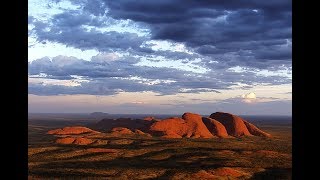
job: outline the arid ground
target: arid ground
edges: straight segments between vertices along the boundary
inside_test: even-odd
[[[58,138],[46,133],[50,130],[67,126],[85,126],[90,123],[98,122],[99,118],[76,117],[56,118],[58,117],[29,117],[28,134],[28,157],[29,179],[50,179],[55,178],[60,179],[185,179],[291,179],[292,157],[292,150],[291,121],[286,121],[272,117],[267,118],[254,122],[260,129],[271,134],[273,138],[266,138],[254,136],[250,137],[230,138],[192,139],[193,138],[171,139],[167,139],[159,137],[151,137],[144,135],[131,134],[125,135],[116,135],[111,133],[105,132],[98,134],[88,135],[97,142],[89,145],[73,144],[58,144],[54,141]],[[76,137],[80,135],[71,135],[70,137]]]

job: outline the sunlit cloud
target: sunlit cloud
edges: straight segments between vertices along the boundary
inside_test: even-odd
[[[256,95],[254,92],[250,92],[250,93],[242,95],[243,101],[243,102],[247,103],[251,103],[256,102],[256,98],[257,100]]]

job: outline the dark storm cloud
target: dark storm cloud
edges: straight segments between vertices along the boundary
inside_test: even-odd
[[[205,92],[209,92],[222,93],[220,91],[209,89],[190,89],[186,90],[179,93],[196,93]],[[193,100],[195,99],[190,99]]]
[[[239,82],[252,86],[258,83],[277,84],[286,84],[291,82],[291,79],[280,76],[259,76],[253,72],[231,72],[224,69],[219,69],[202,74],[172,68],[162,67],[156,67],[138,66],[136,65],[140,60],[136,58],[128,57],[122,57],[117,59],[113,59],[107,56],[103,59],[101,55],[93,57],[91,61],[81,60],[73,57],[59,56],[52,58],[43,58],[30,62],[28,66],[29,76],[32,78],[43,78],[55,80],[72,80],[77,81],[79,77],[90,82],[81,82],[81,86],[69,86],[46,84],[29,82],[29,94],[45,95],[68,94],[82,94],[105,95],[115,94],[119,92],[137,92],[150,91],[158,93],[162,95],[167,95],[181,93],[219,92],[219,90],[230,89],[232,85],[236,85]]]
[[[134,65],[140,60],[132,57],[128,58],[122,58],[115,60],[104,59],[106,60],[104,62],[94,56],[91,61],[80,60],[76,58],[72,57],[58,56],[51,59],[47,58],[42,58],[29,63],[29,75],[36,75],[42,73],[44,73],[53,77],[62,76],[76,75],[91,78],[119,77],[131,77],[136,76],[144,78],[153,79],[166,79],[168,80],[176,78],[182,78],[189,72],[185,71],[181,71],[171,68],[161,68],[141,66]]]
[[[52,16],[51,22],[53,25],[62,29],[65,28],[71,28],[86,25],[88,26],[101,27],[108,25],[113,25],[117,23],[117,21],[111,18],[104,16],[97,16],[90,13],[86,11],[72,10],[67,10],[63,12]]]
[[[255,61],[276,60],[285,60],[290,62],[282,62],[280,63],[291,64],[291,46],[284,47],[280,50],[276,50],[278,45],[286,43],[286,39],[291,39],[291,1],[260,1],[256,0],[246,1],[198,1],[194,0],[146,1],[139,0],[134,2],[126,0],[120,0],[118,1],[105,1],[108,8],[108,14],[112,17],[118,19],[130,19],[134,21],[147,23],[150,26],[153,39],[170,40],[178,42],[182,42],[191,47],[196,48],[200,54],[213,56],[217,54],[222,54],[230,52],[239,54],[242,49],[251,50],[251,55]],[[245,63],[249,66],[254,66],[261,68],[258,63]],[[239,57],[237,61],[247,61],[246,57]]]
[[[29,94],[42,95],[50,95],[71,94],[82,94],[101,95],[112,95],[116,93],[115,90],[111,90],[104,88],[101,86],[90,86],[90,87],[84,83],[80,86],[73,86],[53,85],[49,85],[37,84],[29,83],[28,86],[28,92]]]
[[[48,41],[61,43],[65,45],[77,48],[82,50],[86,50],[95,49],[99,51],[105,51],[105,52],[117,50],[124,51],[132,49],[138,52],[147,53],[152,53],[153,51],[146,47],[140,47],[145,41],[149,39],[148,37],[139,36],[139,35],[135,33],[111,31],[105,32],[101,32],[95,28],[104,27],[118,23],[114,19],[106,17],[94,16],[85,11],[68,10],[61,13],[55,15],[47,22],[43,22],[34,18],[30,17],[29,20],[29,24],[33,24],[34,28],[29,33],[35,35],[35,38],[40,42],[44,42]],[[90,29],[86,29],[87,26]]]
[[[94,1],[83,0],[70,2],[81,6],[80,10],[69,10],[53,16],[46,25],[33,21],[29,21],[36,26],[33,31],[39,41],[52,41],[57,42],[81,49],[96,49],[100,51],[131,51],[132,55],[137,54],[144,56],[158,55],[166,58],[191,60],[200,56],[203,65],[208,65],[207,57],[228,65],[253,67],[261,69],[277,67],[281,65],[291,66],[292,47],[286,43],[291,42],[291,6],[291,1],[284,0],[280,1],[273,0],[268,2],[258,0],[230,1],[167,0],[153,1],[139,0],[135,1],[125,0],[96,0]],[[116,24],[118,20],[126,20],[131,19],[130,23],[135,23],[142,27],[150,30],[150,35],[142,37],[132,33],[106,32],[102,33],[94,28],[88,31],[82,25],[87,25],[93,27],[107,27],[111,24]],[[154,51],[148,46],[143,46],[144,42],[151,39],[185,43],[194,53],[192,54],[165,51]],[[232,58],[228,57],[231,53]]]
[[[139,46],[145,41],[145,37],[140,37],[136,34],[132,33],[120,33],[115,31],[105,32],[103,33],[99,31],[93,30],[87,31],[82,28],[77,28],[61,30],[60,28],[53,27],[48,31],[41,29],[36,29],[37,33],[37,37],[39,41],[45,41],[47,40],[60,43],[77,48],[82,50],[95,49],[100,51],[121,50],[126,50],[131,48],[140,51],[145,51],[145,49],[141,49]]]
[[[121,18],[129,14],[131,15],[126,17],[137,21],[142,20],[147,21],[138,16],[140,14],[149,15],[149,19],[157,19],[162,16],[164,17],[162,22],[167,19],[166,15],[170,14],[174,17],[185,17],[186,12],[189,16],[202,17],[206,17],[214,15],[218,12],[226,10],[233,11],[241,9],[263,9],[275,15],[272,16],[278,16],[276,13],[280,11],[291,11],[291,1],[287,0],[280,1],[274,0],[265,2],[256,0],[245,0],[240,2],[235,0],[227,1],[221,0],[209,1],[187,0],[172,0],[152,1],[138,0],[134,1],[126,0],[119,0],[115,1],[111,0],[105,0],[106,4],[109,8],[109,11],[114,15],[112,16]],[[149,20],[151,23],[155,21]]]
[[[62,13],[53,16],[52,24],[53,23],[55,25],[61,27],[59,28],[68,27],[72,27],[84,25],[90,25],[93,19],[94,18],[90,17],[90,14],[82,13],[78,11],[73,10],[71,11],[66,11]]]
[[[132,54],[135,54],[143,56],[152,58],[161,56],[167,59],[180,60],[186,60],[182,62],[188,63],[190,61],[188,60],[193,60],[197,58],[202,58],[202,56],[198,54],[193,53],[191,54],[185,52],[181,52],[165,50],[158,50],[148,54],[144,53],[144,54],[142,53],[132,52]]]

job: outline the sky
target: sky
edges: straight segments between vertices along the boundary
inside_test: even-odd
[[[255,0],[231,1],[167,0],[76,0],[28,0],[28,112],[33,113],[88,113],[97,111],[110,113],[133,114],[181,114],[188,111],[203,114],[210,114],[217,111],[222,111],[242,115],[292,115],[292,2],[285,0],[271,0],[267,1]]]

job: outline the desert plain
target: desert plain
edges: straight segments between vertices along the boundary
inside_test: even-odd
[[[217,113],[209,115],[199,115],[195,113],[185,113],[181,115],[116,115],[95,113],[91,114],[35,114],[29,115],[28,128],[28,179],[151,179],[226,179],[292,179],[292,149],[291,117],[273,116],[238,116],[227,113]]]

